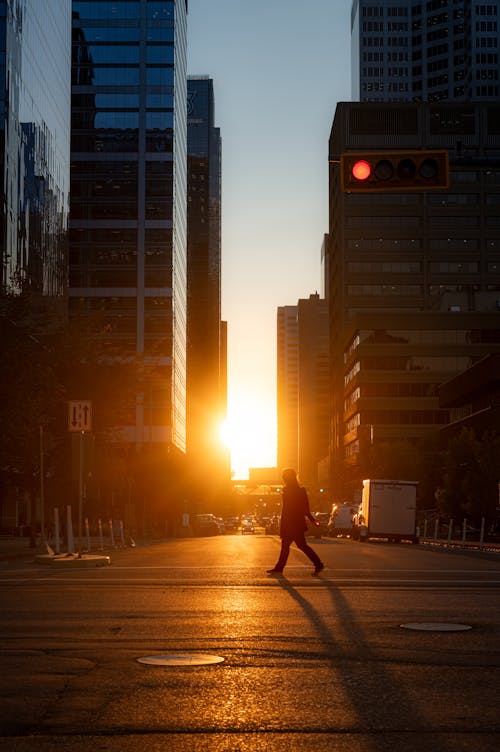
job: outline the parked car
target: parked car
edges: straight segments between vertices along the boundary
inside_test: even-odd
[[[358,512],[359,507],[355,504],[344,503],[342,504],[333,504],[328,525],[330,535],[334,537],[345,536],[352,536],[353,532],[353,518]]]
[[[234,516],[232,517],[228,517],[223,519],[222,524],[222,533],[234,533],[238,531],[239,527],[239,518]]]
[[[265,530],[266,534],[271,535],[278,535],[280,531],[280,516],[273,516],[266,521],[265,526]]]
[[[254,534],[255,530],[254,523],[252,519],[242,519],[241,522],[241,534]]]
[[[220,527],[217,518],[212,514],[199,514],[195,516],[193,524],[193,530],[196,535],[216,535],[220,533]]]
[[[309,530],[309,534],[314,536],[316,538],[321,538],[322,535],[328,535],[328,529],[329,513],[317,512],[312,515],[320,524],[317,526],[310,525]]]

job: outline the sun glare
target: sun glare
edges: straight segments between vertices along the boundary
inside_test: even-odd
[[[220,428],[220,438],[230,451],[232,472],[235,478],[244,479],[248,477],[248,468],[253,467],[265,467],[274,466],[276,462],[276,432],[274,406],[246,398],[239,400],[228,408],[228,416]]]

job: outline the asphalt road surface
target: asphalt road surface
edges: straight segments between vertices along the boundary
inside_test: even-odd
[[[93,569],[42,566],[27,557],[0,563],[0,752],[134,752],[185,751],[209,752],[376,752],[388,750],[411,752],[497,752],[500,747],[500,557],[494,554],[449,552],[409,544],[359,543],[341,539],[310,540],[327,566],[319,577],[311,577],[312,567],[302,553],[293,548],[283,577],[267,577],[265,570],[276,562],[280,539],[264,535],[224,536],[172,540],[111,552],[111,566]]]

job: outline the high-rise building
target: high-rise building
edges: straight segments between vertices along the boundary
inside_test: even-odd
[[[35,321],[40,311],[55,313],[54,322],[63,322],[66,310],[68,221],[70,177],[70,139],[71,5],[65,0],[0,0],[0,172],[1,221],[0,232],[1,272],[0,294],[2,309],[8,298],[26,292],[26,299],[33,305]],[[4,451],[13,432],[26,448],[27,455],[34,463],[29,437],[38,439],[39,426],[36,421],[46,406],[36,375],[27,370],[17,373],[19,366],[15,360],[10,376],[21,386],[16,390],[3,371],[3,419],[10,416],[9,409],[15,411],[14,420],[10,420],[2,451],[2,491],[0,495],[0,530],[9,532],[28,522],[35,531],[35,520],[41,520],[42,504],[31,491],[30,475],[15,449],[6,457]],[[1,316],[2,338],[10,328],[16,341],[27,331],[8,316]],[[40,413],[30,414],[36,397],[39,401]],[[42,347],[36,337],[29,337],[35,348]],[[18,431],[24,419],[28,418],[25,430]],[[9,359],[3,351],[2,362],[7,363]],[[24,403],[18,402],[16,395],[21,396]]]
[[[369,470],[371,449],[398,441],[410,446],[446,424],[449,413],[439,405],[439,386],[486,355],[500,350],[500,108],[498,104],[444,102],[438,103],[341,103],[337,106],[330,139],[330,158],[329,309],[333,382],[333,482],[344,485],[352,491]],[[450,188],[430,191],[343,192],[340,174],[339,155],[348,152],[445,148],[450,158]]]
[[[298,332],[297,305],[279,306],[277,312],[277,460],[280,471],[287,467],[298,468]]]
[[[439,405],[438,386],[499,345],[497,303],[499,291],[499,231],[496,217],[500,174],[497,159],[499,152],[499,3],[470,0],[353,0],[351,18],[352,94],[357,103],[342,103],[337,107],[330,137],[330,220],[328,248],[330,343],[332,373],[332,421],[330,456],[331,478],[348,497],[372,469],[376,452],[397,442],[410,448],[448,422],[448,412]],[[444,149],[450,158],[450,186],[439,191],[344,192],[338,163],[343,152],[399,150]]]
[[[278,466],[282,471],[286,466],[297,469],[301,480],[312,490],[320,484],[319,466],[328,454],[329,420],[329,368],[328,313],[327,302],[316,293],[310,295],[308,299],[300,299],[296,306],[278,307],[277,324],[277,402],[278,424]]]
[[[297,306],[298,338],[298,470],[302,482],[313,488],[323,484],[320,478],[319,466],[328,454],[329,424],[329,363],[328,312],[327,301],[316,293],[310,295],[308,299],[299,299]]]
[[[2,116],[0,149],[2,209],[1,245],[2,253],[2,292],[16,293],[25,285],[44,296],[63,297],[67,289],[67,240],[69,197],[70,83],[71,51],[70,44],[71,8],[67,0],[48,0],[42,3],[37,0],[0,0],[0,92]]]
[[[436,102],[441,100],[497,102],[500,94],[500,3],[496,0],[436,0],[429,2],[418,0],[353,0],[351,19],[352,41],[352,99],[363,101],[423,101]]]
[[[99,0],[73,0],[70,268],[70,311],[72,318],[92,331],[97,322],[96,336],[101,343],[108,343],[115,357],[138,362],[142,370],[138,383],[130,393],[128,411],[115,428],[115,440],[137,446],[143,443],[173,445],[184,452],[186,443],[185,399],[186,395],[186,137],[187,105],[186,44],[187,0],[134,0],[112,3]]]
[[[207,76],[188,76],[188,150],[187,269],[187,452],[203,481],[203,495],[207,494],[206,475],[225,472],[229,480],[228,451],[223,449],[220,439],[220,426],[226,414],[226,360],[225,329],[221,322],[221,132],[214,124],[214,81]],[[206,472],[202,472],[202,466],[206,466]]]

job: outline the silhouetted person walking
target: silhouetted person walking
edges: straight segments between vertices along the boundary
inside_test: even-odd
[[[295,542],[298,548],[305,553],[314,565],[315,569],[313,574],[317,575],[324,569],[324,565],[317,554],[307,543],[305,539],[305,533],[307,529],[306,516],[314,525],[319,525],[310,512],[308,496],[305,488],[299,485],[295,469],[289,468],[284,470],[282,475],[284,484],[280,527],[281,549],[278,561],[274,568],[266,571],[270,574],[278,574],[282,573],[288,558],[291,543]]]

